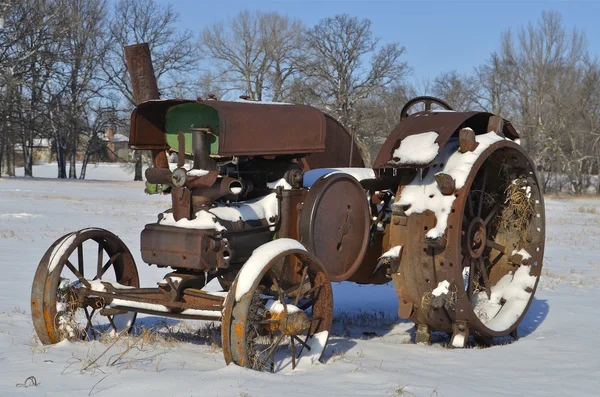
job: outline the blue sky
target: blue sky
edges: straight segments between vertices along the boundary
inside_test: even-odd
[[[373,33],[384,42],[398,42],[406,47],[405,59],[413,69],[411,80],[416,81],[433,77],[442,72],[452,70],[467,72],[487,59],[490,53],[498,48],[501,33],[508,29],[515,29],[539,18],[543,10],[559,11],[567,28],[577,27],[586,32],[590,50],[593,54],[600,55],[600,1],[399,1],[387,0],[361,1],[335,0],[325,1],[279,0],[246,1],[226,0],[156,0],[160,3],[171,3],[181,16],[181,27],[197,32],[217,21],[230,19],[243,9],[273,11],[303,20],[307,25],[313,25],[321,19],[341,12],[371,20]]]

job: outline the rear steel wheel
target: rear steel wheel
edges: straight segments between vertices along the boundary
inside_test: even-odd
[[[454,230],[459,231],[452,234],[451,239],[458,255],[457,262],[462,265],[456,267],[457,296],[455,318],[452,344],[458,347],[465,344],[468,333],[463,329],[466,322],[475,336],[486,338],[504,336],[510,334],[516,337],[516,329],[530,305],[541,274],[545,234],[545,225],[543,197],[530,160],[518,146],[511,144],[510,146],[483,154],[473,168],[464,189],[465,195],[455,203]]]
[[[292,239],[278,239],[259,247],[239,272],[227,297],[223,318],[222,329],[223,350],[226,362],[261,371],[279,371],[286,368],[294,369],[299,365],[305,365],[321,359],[331,329],[333,308],[331,287],[324,269],[320,262],[305,250],[301,244]]]
[[[129,287],[139,287],[139,278],[133,257],[123,242],[115,235],[107,230],[96,228],[89,228],[68,234],[57,240],[46,252],[39,264],[32,284],[31,303],[33,323],[40,340],[45,344],[53,344],[65,339],[95,339],[107,333],[111,334],[129,331],[135,320],[135,313],[112,313],[103,310],[103,304],[98,298],[92,299],[86,298],[77,293],[79,289],[86,288],[90,289],[103,288],[102,282],[108,282],[118,288]]]

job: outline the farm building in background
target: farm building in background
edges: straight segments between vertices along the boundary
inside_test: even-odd
[[[41,138],[33,139],[32,143],[27,145],[28,148],[33,157],[33,164],[42,164],[51,162],[52,150],[52,145],[49,139]],[[16,144],[14,147],[15,151],[16,167],[22,167],[24,161],[23,150],[23,146],[20,144]]]
[[[115,133],[112,129],[108,128],[105,132],[103,140],[106,142],[107,154],[107,162],[126,162],[130,160],[131,156],[131,151],[128,146],[129,138],[123,134]]]

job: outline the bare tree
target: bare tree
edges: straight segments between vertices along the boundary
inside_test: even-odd
[[[148,43],[151,51],[155,75],[161,92],[168,97],[176,93],[181,93],[183,88],[191,79],[189,73],[195,70],[198,58],[190,30],[182,31],[176,27],[180,16],[174,9],[172,5],[160,5],[154,0],[119,0],[115,5],[110,26],[110,44],[103,67],[106,79],[110,86],[124,97],[125,101],[122,108],[128,111],[135,103],[124,56],[123,48],[128,45],[144,43]],[[134,180],[142,180],[142,162],[144,157],[140,151],[135,151],[135,167]]]
[[[391,84],[399,83],[409,71],[406,63],[400,59],[406,50],[397,43],[379,45],[379,39],[373,37],[370,20],[360,19],[345,14],[321,20],[316,26],[306,32],[306,39],[309,57],[303,66],[303,72],[313,83],[307,87],[315,91],[313,97],[321,99],[320,106],[335,117],[353,134],[360,138],[369,134],[368,128],[361,126],[360,114],[356,112],[357,105],[368,98],[378,90]]]
[[[474,110],[476,106],[475,96],[476,98],[477,85],[473,77],[459,74],[457,71],[451,71],[442,74],[436,77],[433,82],[432,89],[433,95],[444,100],[452,106],[456,110],[461,111]]]
[[[211,62],[217,61],[216,74],[219,82],[230,89],[244,93],[254,100],[262,101],[264,97],[268,97],[273,101],[279,101],[285,98],[289,88],[287,84],[298,70],[298,58],[301,54],[302,42],[302,25],[298,20],[294,20],[276,13],[270,13],[243,11],[227,23],[219,22],[203,30],[200,37],[199,48],[204,58]]]
[[[508,105],[523,136],[526,149],[532,154],[535,161],[550,175],[565,174],[573,181],[581,180],[586,148],[578,145],[571,133],[565,132],[575,124],[574,114],[568,103],[577,102],[577,92],[581,83],[581,75],[587,56],[587,46],[584,34],[577,30],[567,32],[558,13],[544,12],[536,25],[530,23],[527,27],[519,29],[515,36],[509,31],[502,36],[500,54],[494,54],[492,59],[502,68],[503,78],[510,83],[503,84],[509,91]],[[582,185],[576,183],[578,192],[582,190]],[[580,145],[586,140],[579,140]]]
[[[60,19],[59,8],[56,1],[26,0],[21,2],[9,1],[2,5],[2,27],[0,31],[0,79],[2,83],[0,90],[0,114],[3,121],[0,133],[0,165],[8,175],[14,175],[15,161],[15,143],[20,146],[24,157],[25,175],[32,176],[32,158],[31,147],[35,139],[42,135],[43,100],[42,95],[43,88],[49,81],[51,67],[56,59],[55,54],[47,50],[56,39],[57,26]]]
[[[189,73],[195,70],[198,58],[196,50],[193,44],[193,34],[187,30],[183,31],[178,29],[179,14],[175,11],[172,5],[160,5],[154,0],[119,0],[114,7],[110,29],[110,44],[103,65],[105,77],[113,89],[122,94],[127,102],[124,106],[130,108],[135,105],[129,77],[126,66],[123,49],[126,45],[148,43],[151,51],[154,69],[160,91],[169,97],[171,89],[176,89],[183,82],[190,80]]]
[[[99,78],[100,67],[103,62],[107,46],[106,34],[107,27],[106,2],[102,0],[60,0],[64,27],[62,33],[60,60],[56,63],[54,83],[49,90],[51,129],[56,148],[59,178],[67,178],[66,164],[69,163],[69,178],[76,178],[76,161],[82,133],[86,130],[87,118],[93,102],[101,100],[102,96],[103,83]]]

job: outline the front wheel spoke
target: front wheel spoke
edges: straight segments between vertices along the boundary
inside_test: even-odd
[[[91,289],[91,285],[89,283],[84,277],[73,265],[68,259],[65,263],[65,264],[70,271],[75,275],[82,284]]]
[[[101,278],[102,272],[103,254],[104,250],[102,241],[101,240],[98,244],[98,252],[97,265],[97,269],[96,278]]]
[[[302,341],[298,336],[294,335],[293,336],[293,337],[296,341],[302,345],[302,348],[306,348],[309,352],[311,349],[311,347],[307,344],[308,338],[309,340],[309,335],[307,335],[306,341]],[[301,354],[302,350],[301,349],[298,356]]]
[[[87,307],[84,310],[87,320],[87,323],[85,329],[85,336],[89,341],[89,332],[91,329],[93,339],[97,339],[96,338],[95,330],[92,323],[92,319],[95,313],[96,309],[92,309],[91,313],[88,312]]]
[[[277,338],[275,342],[267,349],[267,354],[262,362],[260,366],[260,368],[264,368],[264,367],[269,360],[273,356],[276,349],[279,345],[283,339],[285,335],[284,334],[280,334]]]
[[[111,326],[118,335],[118,331],[119,332],[114,322],[114,316],[108,315],[107,318]]]
[[[122,253],[118,253],[114,255],[104,264],[104,265],[101,270],[101,272],[100,277],[97,276],[93,279],[96,280],[99,278],[102,279],[102,278],[108,269],[112,266],[115,261]]]
[[[284,305],[284,311],[287,311],[286,305],[284,301],[284,294],[282,289],[278,282],[275,274],[271,268],[270,272],[272,276],[272,281],[277,291],[278,295],[278,299],[280,303]]]
[[[308,267],[309,266],[305,265],[302,273],[300,285],[297,291],[295,301],[294,300],[294,305],[297,305],[300,299],[301,295],[302,287],[303,289],[305,279],[307,275]]]
[[[292,369],[295,369],[296,365],[295,347],[294,336],[290,334],[291,353],[292,359]]]
[[[82,276],[84,276],[84,268],[83,249],[83,245],[81,244],[77,246],[78,260],[78,265],[79,271]]]
[[[321,286],[319,285],[315,285],[304,293],[301,294],[302,297],[305,297],[310,294],[316,291],[318,291],[317,292],[316,296],[311,297],[312,300],[316,299],[316,298],[320,292]]]

